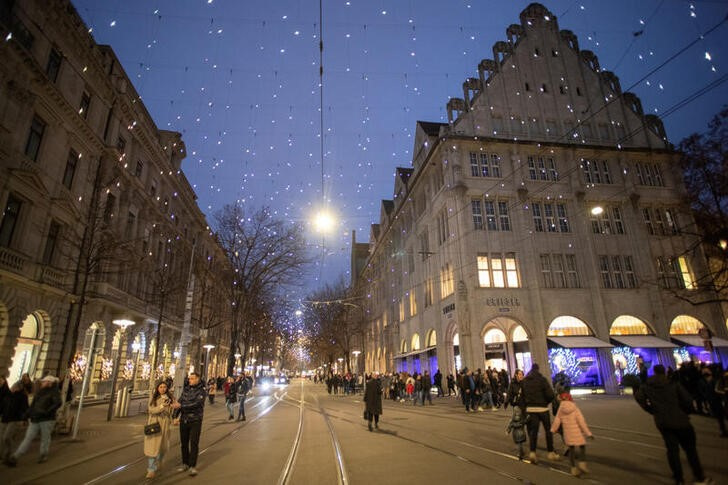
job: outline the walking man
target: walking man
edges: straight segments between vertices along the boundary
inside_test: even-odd
[[[373,377],[367,382],[364,396],[365,408],[365,412],[368,423],[368,430],[373,432],[372,421],[374,421],[374,426],[378,429],[379,416],[382,414],[382,395],[381,384],[378,373],[374,373]]]
[[[428,400],[430,405],[433,404],[431,396],[432,379],[429,373],[426,369],[422,377],[422,405],[424,406],[426,400]]]
[[[443,397],[444,395],[444,391],[442,385],[442,379],[443,377],[439,369],[438,369],[434,376],[434,385],[436,386],[437,392],[437,397]]]
[[[57,383],[58,379],[53,376],[49,375],[40,380],[40,389],[34,397],[28,412],[30,423],[23,440],[15,452],[9,456],[6,462],[9,466],[15,466],[19,457],[27,452],[36,436],[41,433],[40,452],[38,463],[42,463],[47,461],[52,432],[55,424],[56,412],[61,407],[61,398]]]
[[[198,449],[201,431],[206,395],[205,385],[201,383],[199,374],[195,372],[189,374],[187,386],[185,385],[179,400],[172,405],[179,420],[180,426],[180,441],[182,457],[182,465],[179,471],[188,471],[190,476],[197,475],[196,464],[197,466]]]
[[[245,410],[244,406],[247,393],[249,390],[248,381],[244,373],[240,377],[236,387],[236,392],[237,390],[239,404],[237,420],[246,421]]]
[[[536,451],[538,438],[539,425],[543,424],[546,440],[549,460],[558,461],[561,457],[554,452],[553,440],[548,405],[553,402],[555,396],[551,386],[544,376],[540,374],[538,364],[534,363],[530,371],[522,381],[522,388],[526,406],[527,418],[527,426],[530,450],[529,458],[533,464],[537,463]]]
[[[695,484],[712,483],[712,480],[706,480],[699,458],[696,447],[696,437],[694,429],[689,420],[688,413],[692,408],[692,398],[682,385],[677,382],[671,382],[666,378],[664,366],[658,364],[653,367],[654,376],[648,378],[645,384],[641,385],[635,394],[635,399],[644,410],[653,415],[656,426],[661,433],[667,449],[667,458],[676,484],[684,483],[682,468],[680,460],[680,446],[684,450],[693,473]]]

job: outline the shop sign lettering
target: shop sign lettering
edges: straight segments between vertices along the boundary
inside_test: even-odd
[[[520,306],[520,300],[516,297],[490,297],[486,299],[486,306],[511,307],[516,307]],[[503,311],[503,308],[499,308],[500,311]]]

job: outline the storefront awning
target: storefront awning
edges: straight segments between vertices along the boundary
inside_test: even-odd
[[[614,346],[607,342],[605,342],[595,337],[589,336],[566,336],[564,337],[547,337],[547,339],[559,346],[566,348],[610,348]]]
[[[412,351],[406,353],[393,356],[393,359],[403,359],[408,357],[411,356],[420,354],[425,353],[436,348],[435,346],[431,346],[429,347]]]
[[[628,336],[616,335],[611,337],[612,340],[623,345],[634,348],[676,348],[675,344],[669,341],[650,335],[632,335]]]
[[[703,347],[704,343],[703,339],[697,335],[675,335],[671,336],[672,340],[676,342],[681,345],[684,345],[698,347]],[[712,337],[711,341],[714,348],[723,347],[728,347],[728,340],[717,337]]]

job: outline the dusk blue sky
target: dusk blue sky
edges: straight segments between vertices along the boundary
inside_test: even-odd
[[[77,0],[73,1],[99,43],[112,45],[159,128],[181,131],[189,154],[182,167],[198,195],[200,207],[208,216],[237,198],[252,208],[268,206],[282,218],[307,222],[322,202],[319,126],[319,2],[312,0]],[[529,2],[508,0],[323,0],[324,73],[324,195],[338,217],[336,231],[323,239],[309,230],[310,249],[318,261],[303,289],[316,288],[319,278],[330,282],[349,270],[350,230],[356,229],[358,242],[367,241],[370,223],[378,223],[380,200],[392,198],[394,171],[397,166],[410,166],[416,120],[445,121],[448,96],[461,97],[463,79],[477,76],[478,61],[492,57],[492,43],[506,38],[505,31]],[[615,72],[625,89],[725,17],[728,11],[727,1],[640,0],[596,1],[557,0],[543,3],[557,17],[560,28],[576,32],[581,48],[595,51],[602,67]],[[659,114],[724,75],[728,67],[728,21],[631,91],[641,97],[645,112]],[[673,144],[689,133],[704,130],[710,118],[728,101],[727,82],[663,120]]]

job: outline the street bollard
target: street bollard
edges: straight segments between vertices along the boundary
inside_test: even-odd
[[[123,397],[124,399],[124,394],[125,394],[123,389],[119,389],[117,392],[116,397],[114,409],[114,417],[120,417],[122,402]]]
[[[128,388],[123,389],[127,392],[124,393],[124,399],[121,412],[121,417],[127,417],[131,400],[131,395],[132,391],[131,388],[126,387]]]

